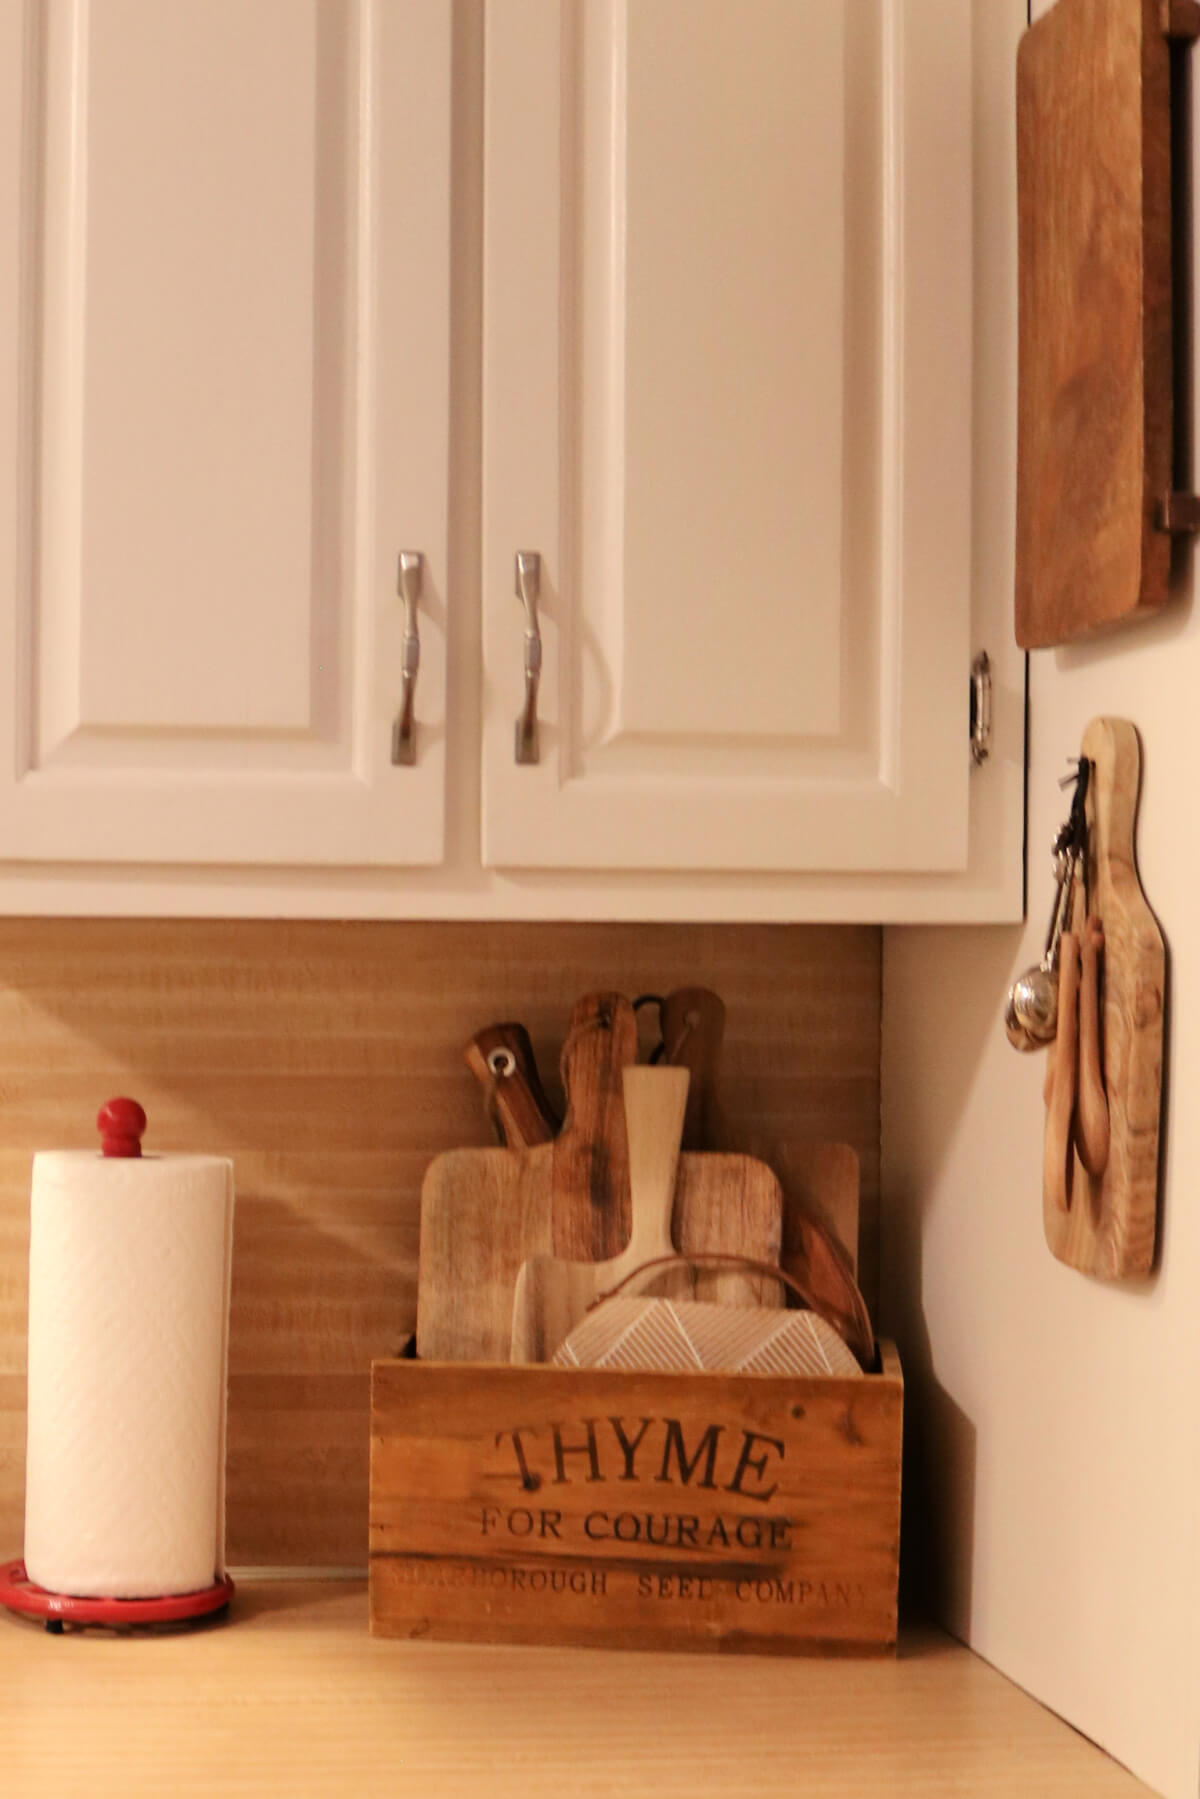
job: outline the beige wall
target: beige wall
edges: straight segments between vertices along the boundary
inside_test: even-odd
[[[1197,1565],[1197,1489],[1200,1471],[1200,1210],[1194,1195],[1200,1168],[1200,1113],[1190,1083],[1200,1071],[1200,946],[1193,939],[1197,870],[1200,639],[1189,556],[1166,615],[1088,646],[1036,653],[1030,658],[1029,923],[1022,929],[890,930],[885,933],[883,1090],[884,1326],[898,1337],[910,1391],[909,1550],[925,1539],[943,1618],[975,1648],[1172,1799],[1194,1799],[1200,1785],[1200,1569]],[[1093,715],[1128,717],[1142,733],[1144,768],[1138,843],[1142,882],[1168,942],[1168,1060],[1160,1265],[1148,1281],[1126,1289],[1102,1286],[1060,1266],[1045,1247],[1041,1225],[1042,1057],[1020,1057],[1006,1043],[1000,1017],[1007,983],[1040,953],[1052,889],[1048,846],[1066,807],[1057,783]],[[1011,418],[981,413],[975,481],[1012,502]],[[1021,670],[1010,641],[1003,649],[1003,679],[1012,690]]]

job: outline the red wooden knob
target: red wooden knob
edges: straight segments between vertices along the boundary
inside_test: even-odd
[[[97,1117],[97,1125],[101,1135],[101,1153],[106,1157],[141,1157],[141,1138],[146,1128],[147,1120],[145,1111],[136,1101],[125,1097],[118,1097],[108,1101],[101,1108]]]

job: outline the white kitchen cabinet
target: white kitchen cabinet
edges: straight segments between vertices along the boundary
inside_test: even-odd
[[[1010,644],[1014,179],[1005,134],[1020,0],[1003,0],[981,30],[958,0],[799,6],[788,0],[501,0],[455,9],[443,0],[211,0],[0,0],[0,315],[2,319],[0,510],[6,679],[0,687],[0,909],[361,915],[891,919],[1019,917],[1022,901],[1023,664]],[[528,622],[513,589],[516,552],[540,556],[539,760],[515,760]],[[393,759],[407,634],[396,560],[406,548],[423,556],[414,762]],[[993,758],[974,770],[967,740],[968,669],[986,646],[997,672]]]
[[[793,0],[667,0],[557,7],[540,0],[497,0],[487,10],[484,321],[485,643],[489,682],[485,743],[484,859],[498,865],[835,871],[964,869],[967,855],[971,429],[971,16],[962,4],[796,5]],[[544,662],[540,764],[515,765],[512,718],[521,680],[521,626],[511,599],[514,548],[542,551]]]
[[[6,380],[15,383],[17,473],[3,482],[17,578],[6,567],[0,837],[5,857],[99,863],[439,863],[444,850],[444,629],[448,449],[450,9],[440,0],[364,5],[342,0],[216,0],[163,6],[160,0],[5,0],[6,98],[4,251]],[[419,762],[411,769],[392,763],[392,726],[400,705],[406,616],[397,593],[397,551],[423,552]]]

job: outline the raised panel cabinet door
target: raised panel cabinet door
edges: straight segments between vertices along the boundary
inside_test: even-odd
[[[0,408],[0,633],[0,853],[5,858],[155,864],[436,864],[444,851],[451,9],[440,0],[4,0],[0,21]],[[414,655],[397,573],[401,550],[422,556],[412,764],[394,755],[393,732]]]
[[[780,871],[951,871],[966,867],[970,756],[967,730],[971,559],[972,231],[971,9],[958,0],[491,0],[486,10],[484,321],[484,860],[489,866]],[[513,589],[516,551],[540,554],[539,761],[517,763],[513,733],[523,694],[523,611]]]

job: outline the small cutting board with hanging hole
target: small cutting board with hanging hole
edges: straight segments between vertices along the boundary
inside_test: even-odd
[[[1068,1147],[1075,1164],[1067,1202],[1062,1182],[1043,1181],[1043,1221],[1048,1245],[1061,1262],[1106,1280],[1144,1276],[1153,1265],[1156,1233],[1166,960],[1163,936],[1140,885],[1136,865],[1134,831],[1140,776],[1140,747],[1136,727],[1121,718],[1095,718],[1086,726],[1080,753],[1093,763],[1087,796],[1088,836],[1088,905],[1102,925],[1100,1033],[1102,1069],[1109,1116],[1108,1160],[1098,1175],[1090,1174]]]

